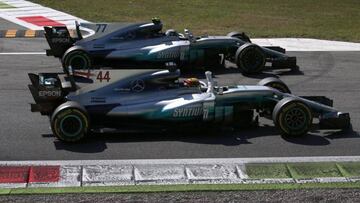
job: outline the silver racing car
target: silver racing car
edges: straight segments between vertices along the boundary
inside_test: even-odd
[[[78,25],[76,26],[77,30],[77,37],[71,37],[67,27],[45,27],[45,35],[50,47],[46,55],[58,57],[61,61],[66,72],[66,67],[72,66],[73,70],[96,68],[107,66],[107,67],[120,68],[132,66],[136,68],[141,67],[148,67],[153,68],[166,67],[168,63],[175,63],[179,68],[194,67],[223,67],[226,60],[235,63],[243,73],[252,74],[258,73],[267,68],[266,64],[271,64],[271,68],[278,69],[290,69],[297,68],[296,61],[296,57],[286,55],[283,48],[274,46],[262,47],[252,43],[249,37],[243,33],[232,32],[224,36],[194,36],[189,30],[185,30],[184,33],[179,33],[174,30],[161,31],[163,26],[161,20],[155,19],[149,23],[116,23],[84,24],[83,26],[95,31],[90,37],[83,38]]]
[[[299,136],[306,135],[313,123],[313,118],[319,118],[321,128],[347,128],[350,124],[350,117],[348,113],[341,112],[332,107],[332,100],[322,96],[301,97],[291,94],[289,89],[281,80],[274,78],[265,78],[255,85],[219,86],[213,80],[211,72],[206,72],[206,83],[194,78],[180,79],[180,70],[95,70],[89,71],[85,77],[74,76],[74,72],[70,66],[68,74],[49,73],[29,74],[31,84],[29,88],[35,101],[31,106],[31,112],[39,112],[50,117],[52,131],[56,137],[63,141],[72,142],[82,140],[90,132],[104,128],[119,128],[132,126],[140,129],[153,128],[168,128],[191,125],[202,126],[208,125],[215,126],[231,125],[236,127],[250,125],[254,120],[255,113],[266,118],[271,119],[282,134],[288,136]]]

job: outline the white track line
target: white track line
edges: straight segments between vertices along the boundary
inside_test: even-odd
[[[262,46],[278,46],[282,47],[286,49],[286,51],[360,51],[360,43],[346,42],[338,41],[324,40],[304,38],[267,38],[269,39],[259,38],[258,39],[254,38],[256,39],[251,39],[253,42]]]
[[[42,16],[56,21],[65,24],[66,26],[73,27],[75,26],[74,22],[77,21],[81,23],[88,21],[60,11],[50,8],[42,6],[42,5],[23,0],[11,1],[4,0],[0,0],[0,1],[15,7],[15,8],[0,9],[0,17],[12,22],[33,30],[43,30],[43,26],[38,26],[18,19],[18,17],[29,16],[29,17],[34,16]],[[55,19],[52,17],[58,17]]]

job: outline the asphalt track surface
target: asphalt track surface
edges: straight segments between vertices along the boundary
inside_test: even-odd
[[[16,29],[26,29],[24,30],[28,29],[24,27],[13,23],[6,20],[0,17],[0,30]]]
[[[350,112],[352,123],[352,129],[346,131],[322,130],[312,130],[306,138],[288,138],[280,136],[270,120],[260,119],[260,124],[258,128],[239,131],[224,130],[212,133],[206,132],[192,132],[185,129],[183,133],[125,133],[98,135],[93,136],[81,143],[73,144],[62,143],[53,136],[49,127],[48,118],[36,113],[31,113],[29,105],[33,100],[27,88],[28,81],[27,72],[51,72],[60,71],[60,65],[57,59],[43,55],[0,55],[0,160],[50,160],[125,159],[162,159],[185,158],[227,158],[260,157],[311,156],[327,156],[360,155],[360,137],[359,133],[360,127],[360,52],[294,52],[290,54],[297,56],[301,72],[291,72],[285,71],[267,72],[258,76],[246,77],[232,69],[216,72],[216,79],[219,84],[255,84],[262,78],[269,76],[278,76],[287,83],[294,94],[299,95],[323,95],[334,99],[334,106],[344,112]],[[0,53],[9,52],[43,51],[47,46],[44,39],[0,39]]]

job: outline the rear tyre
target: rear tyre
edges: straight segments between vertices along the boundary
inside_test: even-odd
[[[63,67],[65,72],[68,72],[68,67],[71,66],[73,70],[89,70],[87,69],[91,68],[92,62],[91,64],[91,59],[87,53],[85,51],[81,50],[73,50],[75,51],[71,51],[63,56],[62,61]]]
[[[278,102],[275,107],[273,111],[273,120],[276,126],[280,131],[282,135],[294,137],[298,137],[306,135],[310,129],[312,124],[313,116],[311,110],[305,103],[295,98],[287,97]]]
[[[258,84],[258,85],[262,86],[266,86],[271,87],[278,90],[279,91],[283,93],[286,93],[291,94],[291,92],[287,85],[284,82],[277,78],[272,77],[268,77],[261,80]]]
[[[69,142],[76,142],[81,140],[87,135],[89,128],[89,121],[87,115],[81,109],[74,107],[68,107],[55,112],[52,116],[51,120],[51,124],[52,130],[55,136],[62,141]]]
[[[236,53],[235,57],[235,61],[237,66],[241,71],[242,73],[249,74],[255,74],[259,73],[264,69],[266,61],[266,58],[264,53],[262,49],[257,45],[248,43],[239,47]]]

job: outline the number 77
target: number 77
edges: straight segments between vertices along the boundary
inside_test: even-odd
[[[101,32],[104,32],[107,26],[107,24],[96,24],[97,27],[96,32],[99,32],[101,29]]]

